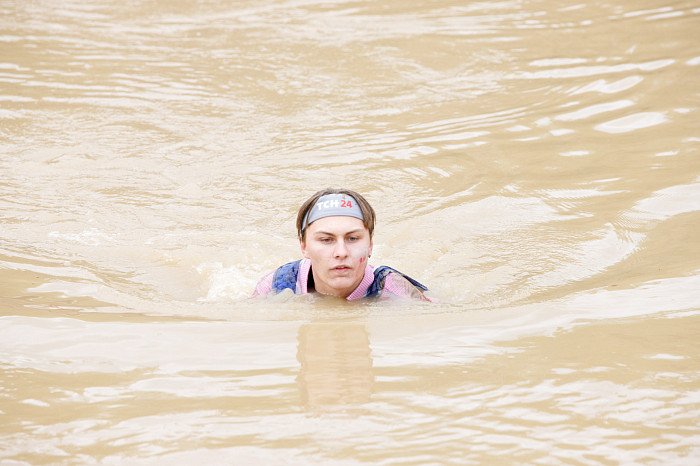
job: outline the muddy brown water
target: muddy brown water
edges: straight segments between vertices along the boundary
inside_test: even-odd
[[[1,0],[0,14],[0,464],[396,464],[629,464],[698,465],[700,457],[700,3],[679,1],[330,1],[95,1]],[[328,186],[346,186],[364,193],[378,213],[373,263],[390,265],[426,283],[441,303],[390,302],[350,304],[333,299],[247,299],[260,276],[299,255],[294,228],[296,209],[313,191]]]

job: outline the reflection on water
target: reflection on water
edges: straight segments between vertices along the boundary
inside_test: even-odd
[[[697,464],[700,460],[698,335],[700,331],[700,184],[698,5],[689,1],[501,1],[335,2],[87,1],[0,1],[0,454],[0,462],[38,464],[231,462],[277,464],[437,463],[482,464]],[[397,302],[350,305],[332,300],[297,299],[247,300],[259,276],[300,255],[293,225],[297,206],[313,192],[328,185],[349,187],[365,194],[378,212],[373,261],[400,269],[428,284],[441,304]]]
[[[357,323],[310,323],[301,326],[299,332],[299,344],[297,357],[301,365],[298,381],[303,402],[310,406],[348,404],[369,402],[373,384],[372,362],[369,339],[365,325]]]

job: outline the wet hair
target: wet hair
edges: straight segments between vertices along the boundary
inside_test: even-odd
[[[305,242],[305,234],[306,230],[303,224],[304,219],[307,214],[321,197],[328,194],[344,194],[353,197],[362,212],[364,218],[363,222],[368,231],[371,239],[373,234],[376,218],[375,211],[369,203],[363,196],[356,192],[348,189],[340,188],[327,188],[317,192],[303,203],[298,213],[296,223],[299,239]]]

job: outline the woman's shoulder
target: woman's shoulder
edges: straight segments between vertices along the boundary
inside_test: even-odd
[[[307,258],[286,263],[277,268],[263,277],[258,283],[253,293],[253,296],[259,296],[266,295],[273,291],[278,292],[286,288],[292,289],[296,293],[300,288],[304,293],[306,289],[307,277],[310,267],[310,262]]]
[[[427,291],[427,288],[411,278],[393,269],[390,269],[386,276],[383,289],[381,295],[383,297],[392,296],[397,296],[426,301],[434,302],[436,300],[425,295],[424,291]]]

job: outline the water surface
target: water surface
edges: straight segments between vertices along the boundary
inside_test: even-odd
[[[700,6],[695,2],[418,1],[308,1],[217,2],[4,0],[0,10],[0,464],[179,464],[191,462],[254,464],[697,464],[700,460],[700,226],[700,80]],[[327,186],[345,186],[363,193],[378,211],[373,263],[390,265],[428,284],[441,304],[403,302],[350,304],[331,299],[247,299],[261,275],[300,256],[294,228],[297,207],[312,193]]]

